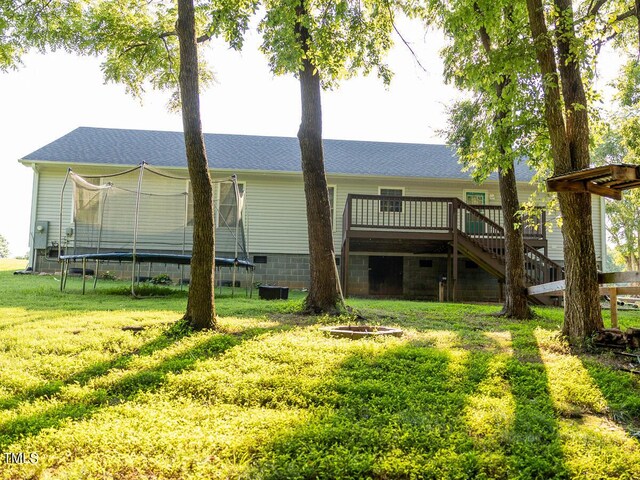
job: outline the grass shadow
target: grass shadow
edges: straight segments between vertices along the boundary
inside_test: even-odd
[[[166,331],[162,332],[158,336],[128,353],[106,361],[94,363],[85,369],[70,375],[65,378],[47,382],[27,389],[22,393],[8,398],[0,399],[0,408],[5,409],[15,408],[24,401],[32,401],[41,398],[49,398],[58,394],[63,387],[73,384],[84,386],[92,379],[105,375],[112,369],[126,369],[133,359],[151,355],[155,352],[168,347],[175,342],[190,334],[189,329],[178,329],[171,327]]]
[[[620,366],[625,366],[631,358],[622,359],[611,352],[601,352],[597,354],[587,354],[580,352],[577,356],[591,378],[595,383],[605,399],[608,407],[607,417],[625,430],[633,437],[640,440],[640,377],[636,374],[619,370]],[[634,369],[640,367],[635,365]]]
[[[399,478],[474,478],[491,469],[474,449],[472,440],[464,436],[464,409],[467,397],[487,373],[487,355],[456,348],[451,351],[409,343],[372,356],[366,347],[346,359],[322,388],[330,390],[310,408],[313,414],[309,421],[284,433],[265,446],[248,474],[248,478]]]
[[[282,432],[254,458],[248,477],[265,479],[286,478],[316,479],[353,478],[407,479],[420,478],[567,478],[569,474],[565,465],[556,417],[547,384],[548,380],[532,332],[518,328],[513,338],[515,356],[497,354],[501,346],[486,337],[483,349],[476,341],[445,347],[429,341],[415,340],[373,356],[366,346],[343,361],[323,388],[331,390],[308,411],[313,412],[309,420]],[[473,410],[479,399],[502,395],[513,397],[513,415],[509,422],[493,424],[494,432],[489,432],[482,426],[486,409],[492,409],[492,402],[484,404],[485,412]],[[505,380],[506,391],[498,392],[491,384]]]
[[[34,436],[44,429],[58,427],[68,420],[78,420],[88,418],[103,408],[129,401],[141,393],[150,392],[161,386],[169,374],[177,374],[188,369],[201,360],[218,356],[247,340],[281,327],[253,328],[233,334],[215,333],[205,336],[192,347],[175,355],[169,356],[150,368],[146,368],[127,374],[126,369],[133,359],[151,355],[169,347],[188,334],[162,334],[133,352],[110,361],[97,363],[84,370],[73,375],[61,382],[54,382],[37,387],[22,395],[6,400],[3,408],[13,408],[20,411],[15,416],[0,424],[0,450],[5,451],[7,447],[16,441],[27,436]],[[84,392],[82,388],[94,380],[104,378],[118,370],[125,372],[114,381],[103,386]],[[75,393],[63,395],[64,387],[79,387]]]
[[[515,401],[515,418],[509,442],[511,453],[511,468],[521,478],[568,478],[569,474],[563,458],[563,453],[558,424],[552,398],[549,389],[549,381],[536,339],[531,328],[511,329],[513,342],[514,356],[508,367],[508,376]]]

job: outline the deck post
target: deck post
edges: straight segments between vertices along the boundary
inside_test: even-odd
[[[451,297],[451,293],[452,273],[451,253],[452,248],[450,244],[447,247],[447,268],[446,297],[446,301],[449,302]]]
[[[347,298],[348,296],[349,282],[349,265],[350,245],[350,241],[347,233],[347,236],[344,241],[341,256],[342,289],[344,297]]]
[[[612,286],[609,290],[610,296],[610,310],[611,324],[611,328],[618,328],[618,320],[617,297],[617,288]]]

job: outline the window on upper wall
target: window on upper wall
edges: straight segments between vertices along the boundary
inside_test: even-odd
[[[380,199],[380,212],[402,212],[402,201],[398,199],[392,200],[388,200]],[[381,196],[396,197],[402,197],[404,193],[404,189],[400,188],[387,188],[379,187],[379,193]]]
[[[328,195],[330,207],[330,216],[331,220],[332,228],[335,232],[336,225],[335,216],[336,192],[336,187],[334,186],[328,186]]]

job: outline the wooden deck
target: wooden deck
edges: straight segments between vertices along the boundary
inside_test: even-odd
[[[455,302],[458,259],[460,255],[472,260],[494,276],[504,279],[505,271],[505,261],[504,220],[501,207],[487,205],[471,206],[454,197],[396,197],[377,195],[361,195],[349,194],[343,214],[343,226],[341,275],[344,290],[348,293],[349,254],[353,252],[365,252],[423,254],[447,254],[451,264],[452,296]],[[527,281],[531,285],[562,279],[561,267],[546,257],[547,242],[545,224],[547,215],[541,210],[537,222],[531,222],[526,218],[521,219],[524,230]]]

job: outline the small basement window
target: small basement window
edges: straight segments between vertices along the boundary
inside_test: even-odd
[[[263,255],[255,255],[253,258],[253,263],[256,264],[266,264],[267,262],[267,256]]]
[[[422,268],[429,268],[433,267],[433,261],[428,259],[420,259],[419,262],[419,266]]]

